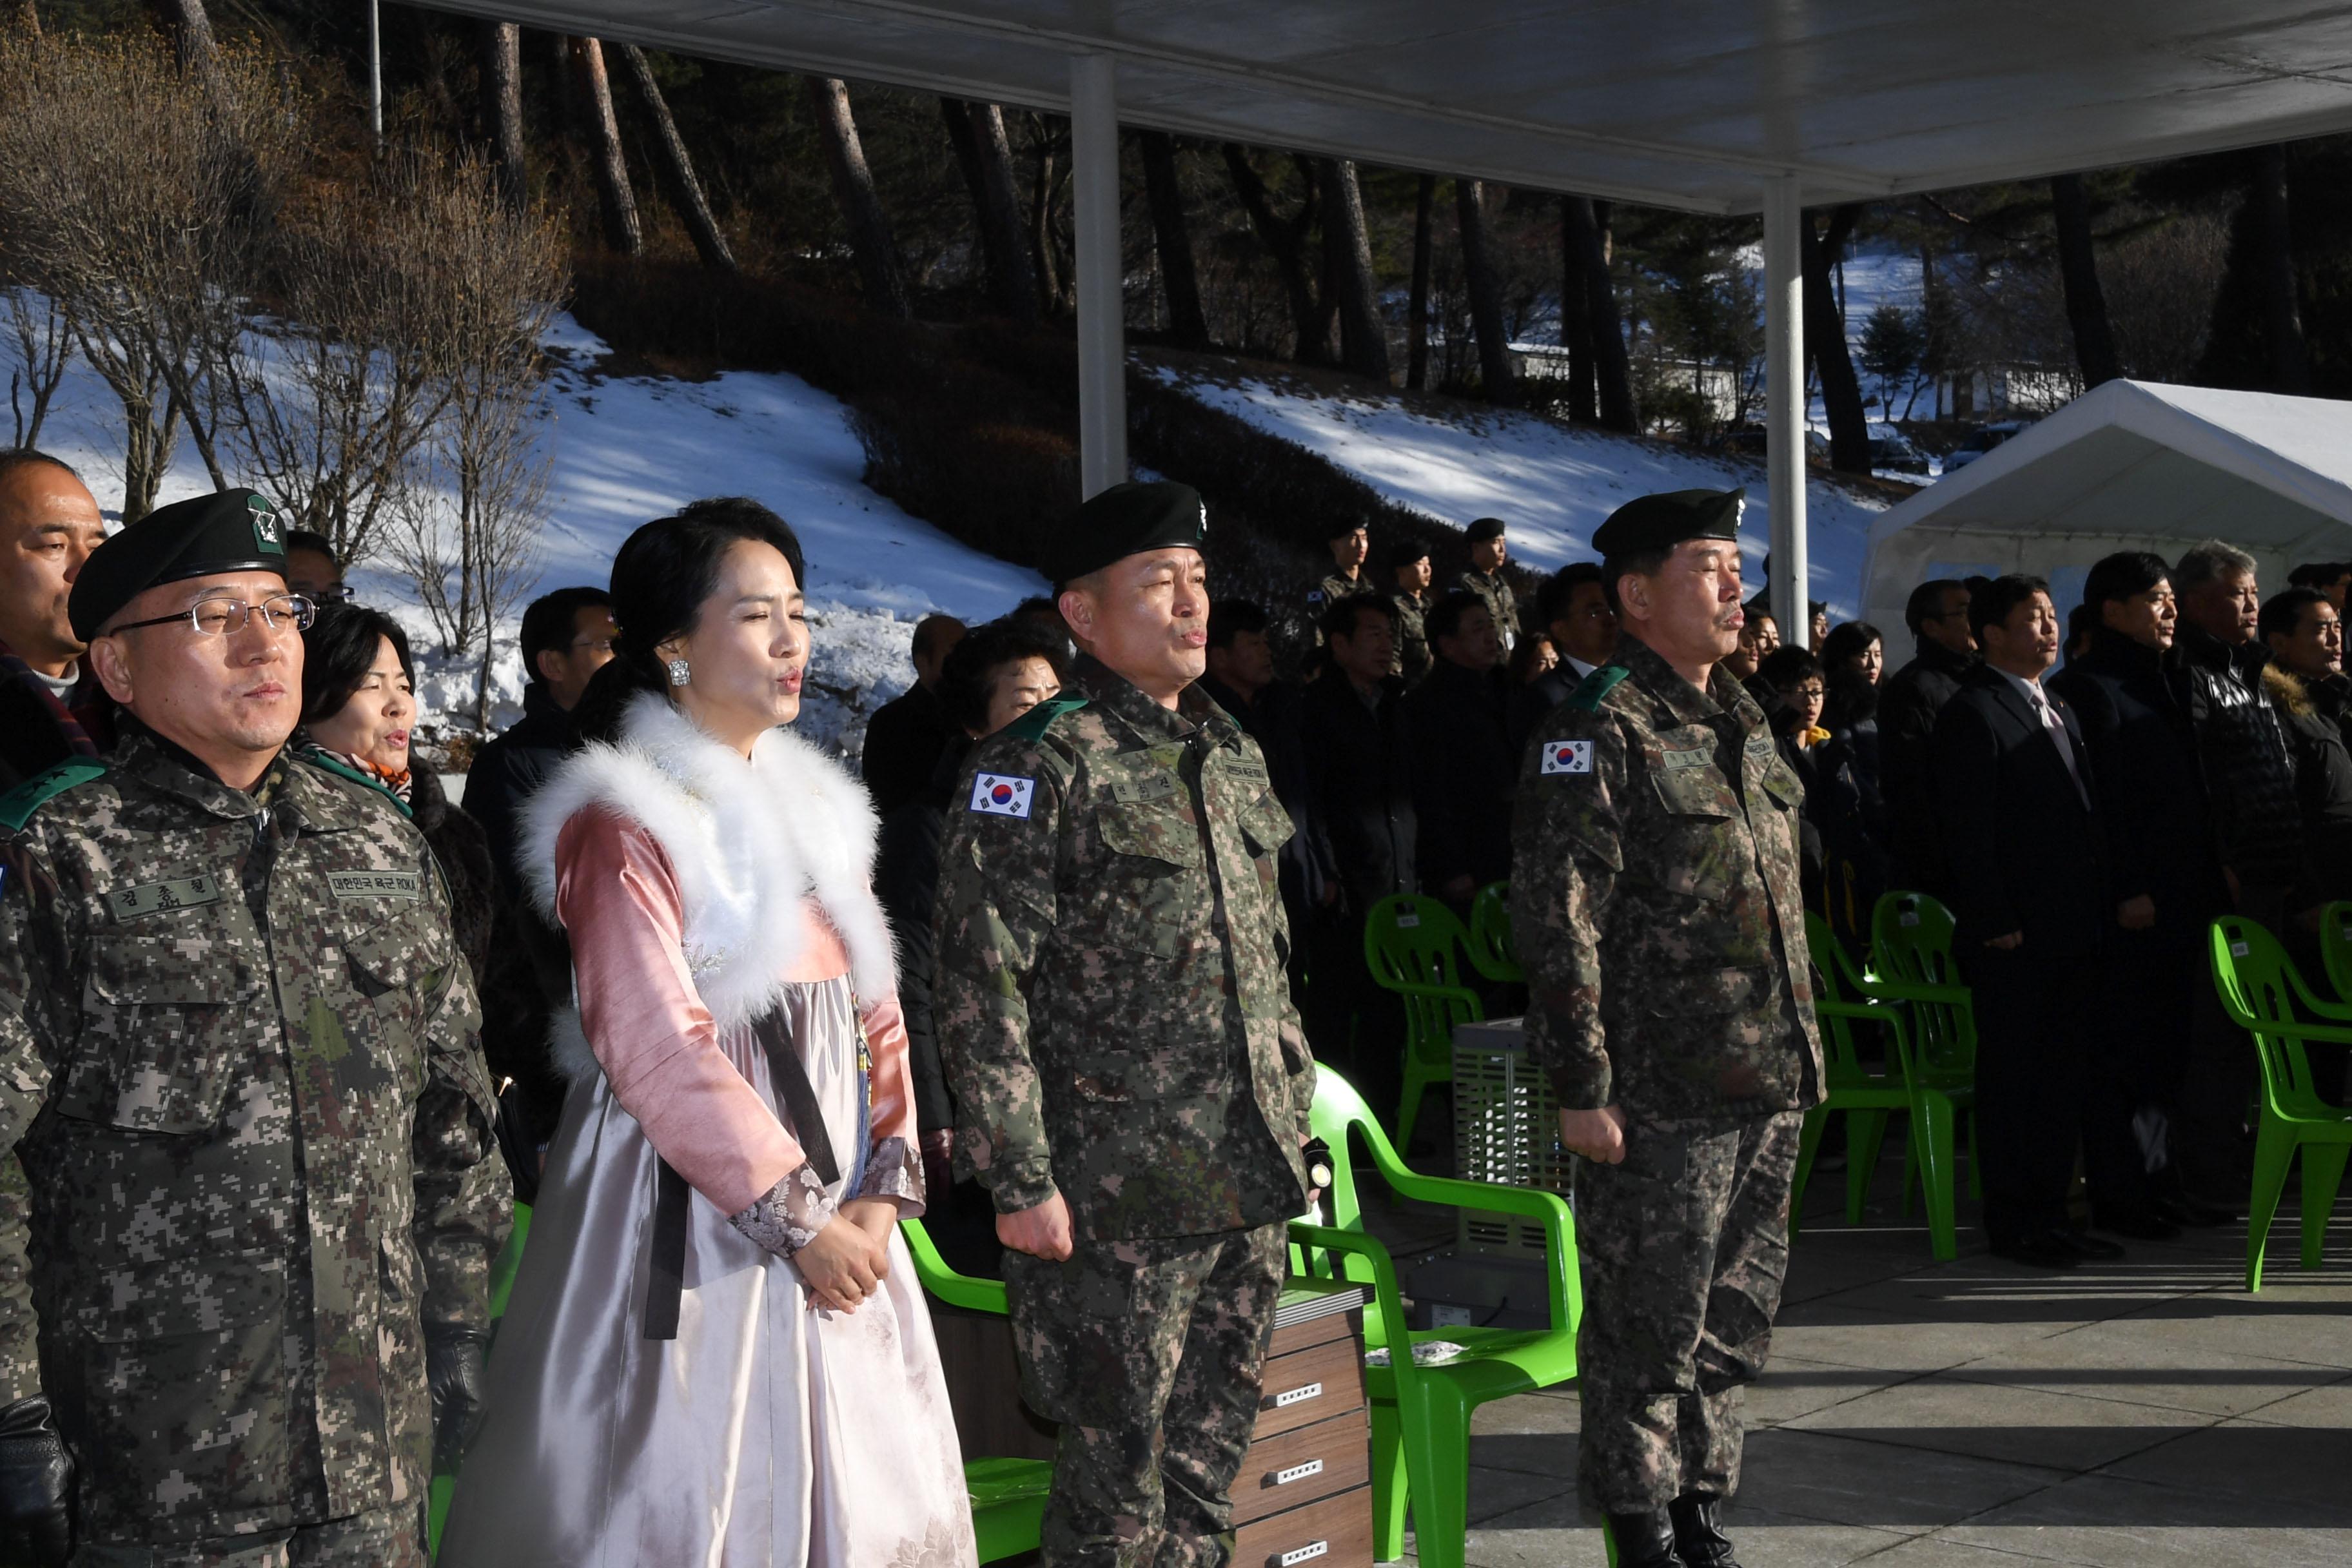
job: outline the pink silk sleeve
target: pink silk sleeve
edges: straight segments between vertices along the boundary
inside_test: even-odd
[[[557,913],[570,938],[583,1032],[621,1106],[638,1121],[654,1149],[694,1188],[729,1216],[746,1210],[806,1161],[801,1147],[720,1049],[713,1019],[697,994],[683,951],[683,903],[667,857],[649,833],[615,813],[591,805],[568,819],[557,841]]]
[[[856,1196],[897,1199],[902,1216],[924,1213],[926,1195],[913,1097],[909,1042],[898,1000],[894,994],[865,1009],[861,1016],[870,1057],[869,1094],[870,1142],[866,1168]]]

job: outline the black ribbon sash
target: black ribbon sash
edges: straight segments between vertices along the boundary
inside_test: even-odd
[[[840,1170],[816,1096],[783,1011],[780,1008],[753,1022],[752,1029],[763,1050],[786,1127],[801,1144],[815,1174],[828,1186],[840,1179]],[[660,1341],[676,1339],[680,1313],[690,1187],[665,1159],[658,1163],[654,1207],[649,1289],[645,1310],[644,1339]]]

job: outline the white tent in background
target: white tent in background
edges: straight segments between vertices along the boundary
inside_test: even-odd
[[[1912,587],[1929,578],[2026,572],[2048,577],[2062,614],[2079,601],[2083,574],[2099,557],[2122,549],[2147,549],[2172,559],[2200,539],[2221,537],[2255,555],[2264,593],[2284,586],[2286,570],[2304,560],[2352,559],[2352,402],[2120,381],[2097,386],[1978,460],[1885,512],[1872,528],[1864,586],[1864,616],[1889,637],[1891,662],[1904,657],[1903,608]]]

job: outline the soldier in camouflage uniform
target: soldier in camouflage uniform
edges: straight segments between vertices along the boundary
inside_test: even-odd
[[[1516,594],[1503,569],[1507,558],[1506,524],[1499,519],[1490,517],[1475,520],[1464,531],[1470,549],[1471,567],[1456,578],[1454,590],[1471,592],[1484,602],[1500,638],[1506,660],[1516,647],[1520,632],[1520,621]]]
[[[1388,596],[1398,614],[1397,636],[1391,674],[1401,675],[1409,689],[1430,673],[1434,659],[1425,629],[1425,616],[1432,605],[1428,591],[1433,576],[1428,549],[1415,541],[1395,546],[1390,560],[1393,585]]]
[[[1340,519],[1332,522],[1326,542],[1333,559],[1333,569],[1305,595],[1305,616],[1313,629],[1317,647],[1322,645],[1321,619],[1328,605],[1343,598],[1378,592],[1364,567],[1370,552],[1368,525],[1362,521]]]
[[[1084,652],[1064,693],[979,745],[951,809],[938,920],[937,1026],[959,1108],[958,1161],[992,1193],[1027,1402],[1062,1426],[1043,1543],[1048,1563],[1213,1568],[1232,1551],[1230,1486],[1250,1440],[1286,1253],[1284,1224],[1308,1205],[1302,1157],[1315,1072],[1284,976],[1288,936],[1277,887],[1276,851],[1293,830],[1256,746],[1191,683],[1202,668],[1208,605],[1200,554],[1205,514],[1187,486],[1115,486],[1082,508],[1055,573],[1062,609]]]
[[[30,1190],[0,1207],[0,1269],[14,1282],[29,1255],[31,1287],[0,1293],[0,1425],[46,1405],[47,1475],[70,1484],[77,1565],[422,1565],[425,1498],[436,1458],[448,1464],[478,1387],[489,1260],[505,1237],[510,1190],[491,1138],[495,1099],[474,1039],[477,1006],[432,854],[394,801],[376,786],[298,759],[285,747],[299,711],[303,601],[285,599],[280,519],[259,495],[232,490],[160,510],[100,546],[77,578],[69,614],[124,718],[110,761],[63,764],[0,802],[0,1140],[16,1151]],[[57,1531],[16,1560],[63,1561]],[[21,1544],[42,1530],[18,1510],[2,1524]]]
[[[1518,944],[1530,971],[1529,1045],[1559,1097],[1563,1142],[1580,1156],[1572,1178],[1583,1282],[1580,1491],[1607,1517],[1622,1568],[1732,1568],[1716,1510],[1737,1488],[1741,1436],[1737,1391],[1761,1372],[1785,1267],[1789,1195],[1803,1110],[1820,1099],[1821,1068],[1799,887],[1796,826],[1802,793],[1752,700],[1720,660],[1735,647],[1741,620],[1736,531],[1741,494],[1693,491],[1642,498],[1617,511],[1595,536],[1623,629],[1618,651],[1539,727],[1523,762],[1511,885]]]

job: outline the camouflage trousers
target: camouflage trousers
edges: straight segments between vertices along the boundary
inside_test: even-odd
[[[1628,1122],[1624,1161],[1616,1166],[1577,1161],[1572,1180],[1584,1304],[1579,1347],[1580,1381],[1580,1493],[1586,1504],[1612,1513],[1645,1512],[1692,1492],[1730,1499],[1738,1485],[1742,1437],[1738,1391],[1763,1370],[1788,1256],[1788,1209],[1802,1115],[1790,1111],[1765,1116]]]
[[[1052,1489],[1042,1524],[1046,1564],[1130,1568],[1223,1568],[1233,1546],[1230,1488],[1250,1442],[1260,1396],[1264,1362],[1286,1260],[1286,1229],[1276,1225],[1212,1237],[1077,1243],[1072,1258],[1057,1264],[1008,1251],[1004,1269],[1024,1398],[1037,1413],[1061,1424]]]
[[[427,1568],[423,1506],[402,1505],[324,1523],[249,1536],[223,1538],[164,1546],[85,1543],[78,1547],[69,1561],[70,1568]]]

